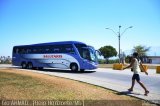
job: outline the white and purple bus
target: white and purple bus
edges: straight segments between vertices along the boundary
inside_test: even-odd
[[[76,41],[62,41],[64,42],[59,42],[43,43],[28,45],[14,46],[13,49],[12,60],[12,64],[16,66],[20,66],[24,69],[42,69],[45,67],[51,68],[70,69],[73,71],[83,71],[87,69],[91,70],[92,69],[96,69],[98,65],[98,60],[96,51],[93,46],[89,46],[84,43]]]

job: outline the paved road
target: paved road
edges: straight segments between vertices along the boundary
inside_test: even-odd
[[[27,70],[21,69],[19,70],[26,71],[30,71],[40,73],[57,76],[62,77],[63,77],[80,81],[96,85],[106,88],[114,90],[119,92],[116,94],[123,95],[129,95],[133,96],[150,101],[156,103],[160,104],[160,101],[154,101],[156,100],[160,100],[160,74],[156,74],[156,70],[154,69],[149,69],[148,71],[149,75],[148,76],[143,73],[140,73],[141,81],[144,82],[144,83],[150,92],[148,96],[144,96],[144,91],[136,82],[135,86],[134,91],[130,93],[126,90],[130,87],[131,84],[132,72],[128,69],[122,71],[118,70],[113,70],[110,68],[98,68],[98,69],[90,71],[89,70],[82,73],[83,72],[72,73],[71,71],[67,70],[48,69],[40,70],[42,71],[32,70]],[[12,67],[10,66],[1,66],[0,64],[0,67]]]

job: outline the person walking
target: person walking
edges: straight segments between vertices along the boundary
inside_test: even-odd
[[[140,60],[139,59],[138,53],[136,52],[134,52],[133,55],[130,65],[122,69],[124,69],[131,68],[131,71],[133,71],[132,82],[131,88],[128,89],[130,92],[133,91],[133,88],[135,84],[135,79],[145,91],[144,95],[146,95],[147,96],[149,92],[145,86],[140,80],[139,72],[142,70],[140,70],[140,66],[141,66],[143,70],[145,70]],[[145,71],[144,71],[146,75],[147,75],[149,74]]]

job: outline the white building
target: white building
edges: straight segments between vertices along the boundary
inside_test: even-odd
[[[154,64],[160,64],[160,56],[148,56],[149,63]]]

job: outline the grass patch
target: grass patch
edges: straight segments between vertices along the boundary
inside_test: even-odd
[[[44,100],[48,99],[61,100],[135,100],[135,98],[133,98],[123,95],[120,96],[116,94],[116,92],[102,88],[96,86],[83,83],[76,81],[71,80],[57,77],[47,75],[39,74],[35,73],[18,71],[14,69],[10,69],[6,70],[5,69],[1,69],[0,72],[0,99],[39,99]]]
[[[33,100],[37,99],[42,100],[48,100],[46,99],[53,100],[138,100],[135,98],[124,95],[117,95],[117,92],[116,92],[99,87],[80,82],[62,78],[52,76],[41,74],[30,72],[21,71],[16,69],[0,69],[0,99],[22,99]]]

